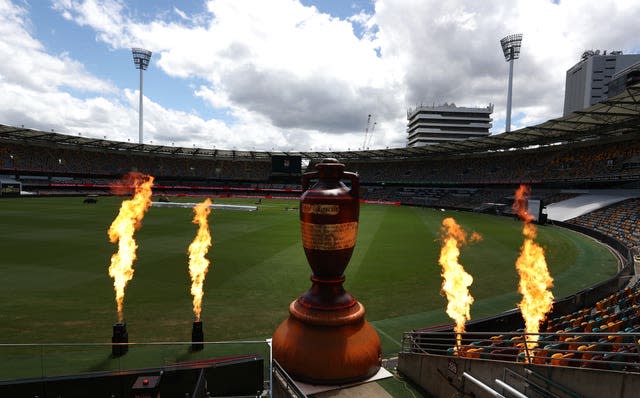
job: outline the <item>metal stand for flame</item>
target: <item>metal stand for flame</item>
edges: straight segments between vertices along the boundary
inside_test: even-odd
[[[116,323],[113,326],[112,344],[112,356],[115,358],[120,357],[124,355],[128,352],[128,345],[121,345],[117,343],[128,343],[128,333],[126,327],[126,323]]]
[[[192,329],[192,340],[191,351],[199,351],[203,350],[204,346],[203,342],[204,342],[203,326],[201,320],[197,320],[193,322]]]

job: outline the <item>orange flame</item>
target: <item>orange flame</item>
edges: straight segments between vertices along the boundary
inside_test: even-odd
[[[552,307],[554,298],[552,293],[549,289],[553,286],[553,279],[549,273],[544,253],[544,249],[535,242],[537,235],[537,227],[530,222],[534,219],[527,211],[527,206],[530,190],[528,186],[521,185],[515,193],[515,200],[512,208],[524,222],[523,228],[524,242],[521,248],[520,255],[516,261],[516,265],[520,278],[518,291],[522,294],[522,301],[518,304],[525,322],[525,331],[534,335],[527,335],[527,349],[531,350],[537,346],[539,327]]]
[[[208,198],[194,207],[194,214],[193,223],[199,225],[196,236],[188,248],[189,258],[189,272],[192,280],[191,293],[193,296],[193,309],[196,321],[200,321],[203,293],[203,285],[210,261],[205,257],[211,245],[211,235],[209,229],[207,218],[211,211],[210,206],[213,202]]]
[[[134,271],[132,265],[136,258],[137,245],[133,236],[135,231],[140,228],[143,217],[150,206],[152,193],[151,188],[153,184],[154,177],[138,173],[131,173],[125,177],[133,186],[135,193],[132,199],[123,201],[118,214],[108,229],[109,238],[111,243],[118,243],[118,251],[112,255],[108,274],[114,279],[114,287],[116,294],[116,302],[119,322],[123,322],[123,304],[126,284],[133,278]]]
[[[442,223],[441,230],[442,240],[443,240],[439,259],[439,263],[442,268],[442,274],[443,280],[441,289],[441,293],[447,297],[448,302],[446,312],[456,323],[455,329],[456,335],[456,352],[458,352],[461,342],[461,335],[465,330],[465,322],[470,319],[470,307],[474,300],[467,288],[473,283],[473,277],[464,270],[463,266],[458,263],[458,259],[460,254],[460,248],[467,243],[467,234],[456,222],[453,218],[445,218]],[[471,242],[482,239],[480,235],[474,232],[471,237]]]
[[[514,202],[512,206],[512,210],[518,215],[520,219],[526,223],[529,223],[534,220],[534,216],[528,213],[528,199],[530,195],[530,187],[526,185],[522,185],[516,190]]]

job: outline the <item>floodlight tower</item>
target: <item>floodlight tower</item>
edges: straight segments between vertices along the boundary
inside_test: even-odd
[[[519,58],[522,38],[523,34],[512,34],[514,35],[509,35],[501,39],[500,41],[506,61],[509,62],[509,76],[508,85],[507,108],[507,112],[505,126],[505,132],[509,132],[511,128],[511,113],[512,91],[513,68],[514,60]]]
[[[140,48],[132,48],[133,59],[135,67],[140,70],[140,76],[139,83],[140,81],[139,94],[139,143],[143,145],[143,71],[147,69],[152,53],[153,52]]]

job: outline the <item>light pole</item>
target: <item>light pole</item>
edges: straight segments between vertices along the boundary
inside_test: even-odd
[[[139,83],[140,81],[139,96],[139,143],[143,145],[143,71],[147,69],[152,53],[153,52],[140,48],[132,48],[133,59],[135,67],[140,70],[140,76]]]
[[[507,106],[507,110],[505,126],[505,132],[509,132],[511,129],[511,113],[512,91],[513,68],[514,60],[519,58],[522,38],[523,34],[515,34],[504,37],[500,41],[506,61],[509,62],[509,76],[508,85]]]

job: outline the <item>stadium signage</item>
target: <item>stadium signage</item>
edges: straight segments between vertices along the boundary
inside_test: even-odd
[[[323,215],[337,215],[340,211],[340,205],[312,204],[303,204],[302,209],[303,213]]]
[[[0,196],[8,196],[6,197],[12,196],[17,197],[15,196],[20,196],[21,190],[21,184],[19,183],[0,183]]]
[[[458,368],[456,362],[450,359],[449,358],[448,365],[448,370],[454,374],[457,374],[458,370]]]

